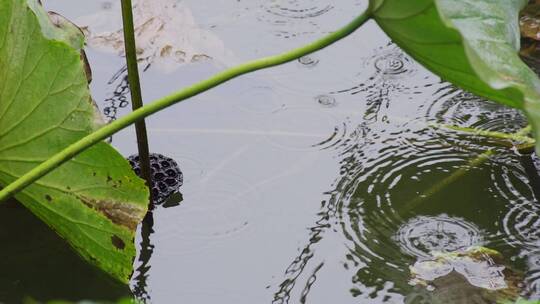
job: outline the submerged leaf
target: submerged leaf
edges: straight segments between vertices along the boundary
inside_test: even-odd
[[[83,36],[76,27],[56,16],[54,24],[36,0],[0,0],[0,184],[5,186],[61,150],[98,128],[101,121],[89,93],[87,77],[80,50],[83,45]],[[127,282],[132,271],[132,264],[135,254],[133,239],[135,230],[147,211],[148,192],[143,182],[132,171],[126,160],[107,143],[99,143],[63,165],[17,194],[16,198],[69,242],[83,257],[122,281]]]
[[[210,31],[202,28],[198,25],[189,7],[177,0],[133,0],[134,23],[137,46],[138,57],[149,64],[155,64],[162,69],[169,71],[173,70],[183,64],[212,59],[220,63],[224,63],[232,60],[232,55],[226,50],[223,42],[214,34]],[[90,46],[100,50],[109,51],[124,55],[124,42],[120,4],[119,0],[116,3],[95,14],[80,18],[76,21],[84,31]]]
[[[536,40],[540,40],[540,4],[529,4],[522,12],[520,18],[520,25],[521,33],[522,37],[524,37]]]
[[[522,0],[418,0],[411,1],[395,0],[372,0],[374,18],[384,31],[404,50],[422,64],[444,79],[472,93],[506,105],[524,110],[534,128],[535,138],[540,139],[540,80],[521,60],[518,55],[520,41],[519,12],[528,1]],[[537,140],[537,151],[540,151],[540,140]]]
[[[426,287],[429,303],[494,303],[504,300],[516,300],[523,290],[523,275],[504,264],[504,257],[498,252],[488,248],[477,246],[473,246],[468,248],[449,252],[431,251],[431,257],[420,258],[414,265],[410,266],[411,276],[410,284],[413,285]]]

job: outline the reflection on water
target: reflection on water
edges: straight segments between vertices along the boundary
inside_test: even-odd
[[[487,293],[483,285],[462,275],[475,269],[494,282],[502,264],[520,284],[516,293],[540,299],[539,185],[531,157],[514,154],[510,142],[430,127],[430,122],[514,133],[525,126],[526,120],[519,112],[490,103],[457,89],[426,71],[387,39],[373,23],[337,45],[284,66],[242,77],[148,119],[152,147],[182,163],[185,182],[182,190],[184,202],[176,208],[158,208],[145,219],[138,235],[139,253],[131,286],[135,296],[149,303],[247,303],[491,303],[499,294]],[[308,0],[237,1],[219,0],[210,5],[205,1],[186,0],[181,2],[197,22],[197,31],[209,31],[241,60],[273,54],[296,46],[337,28],[367,4],[359,0],[342,1]],[[144,98],[148,101],[217,72],[219,64],[210,61],[180,68],[166,75],[148,65],[142,74]],[[102,109],[110,120],[122,115],[128,102],[127,81],[121,64],[101,64],[94,71],[94,88],[102,98]],[[411,286],[411,266],[425,267],[443,254],[449,267],[434,267],[433,286]],[[452,256],[473,246],[481,246],[501,252],[500,259],[490,265],[486,259],[475,264]],[[132,134],[127,131],[116,135],[113,143],[128,156],[135,151]],[[51,7],[68,6],[61,0],[50,0]],[[491,157],[481,157],[489,149]],[[447,179],[458,171],[458,178]],[[97,289],[105,295],[110,291]]]
[[[154,232],[153,228],[154,224],[154,218],[153,211],[149,211],[143,220],[143,221],[139,228],[140,236],[140,240],[138,248],[139,252],[139,256],[134,265],[134,274],[132,281],[131,288],[135,297],[144,303],[147,303],[151,301],[151,296],[149,292],[149,288],[147,282],[151,266],[152,256],[155,245],[152,243],[151,236]]]
[[[309,242],[289,266],[274,298],[274,303],[289,303],[296,287],[305,284],[310,278],[308,269],[316,269],[325,258],[317,255],[317,247],[323,247],[328,234],[345,240],[346,248],[342,258],[343,267],[351,273],[353,287],[349,289],[352,296],[368,303],[491,303],[497,295],[486,293],[484,285],[477,282],[484,275],[487,282],[501,281],[499,267],[492,268],[488,262],[478,264],[462,262],[439,270],[438,291],[431,295],[429,288],[420,293],[409,285],[411,274],[409,268],[419,259],[428,259],[435,252],[459,252],[477,244],[497,248],[506,254],[505,262],[522,258],[524,253],[508,246],[517,233],[503,230],[506,225],[520,230],[518,235],[528,230],[537,231],[532,218],[514,219],[509,226],[505,217],[514,212],[510,204],[518,199],[530,205],[537,205],[519,156],[500,142],[429,128],[427,123],[434,122],[508,132],[514,132],[524,126],[525,119],[516,111],[489,103],[426,76],[422,85],[409,85],[406,80],[417,73],[418,66],[398,49],[390,45],[381,48],[366,63],[371,64],[375,72],[366,82],[347,90],[333,91],[334,95],[345,93],[356,95],[368,104],[366,113],[348,140],[342,140],[340,156],[341,162],[341,176],[320,209],[318,224],[311,227]],[[487,150],[496,151],[494,157],[471,168],[470,162]],[[449,174],[464,168],[467,173],[449,186],[441,183]],[[469,285],[459,277],[452,278],[454,272],[470,274]],[[426,194],[423,203],[410,210],[409,203]],[[529,283],[529,287],[521,291],[525,295],[535,294],[534,285]],[[432,94],[431,104],[425,104],[426,90]],[[533,214],[536,208],[521,208]],[[480,271],[477,276],[471,275],[475,270]],[[516,247],[522,250],[526,247],[521,244]]]
[[[113,301],[132,295],[130,289],[108,277],[95,267],[86,263],[54,232],[29,211],[17,203],[9,202],[0,206],[0,242],[2,246],[0,253],[0,303],[23,303],[24,299],[31,297],[40,301],[47,301],[59,299],[71,300],[90,299]]]
[[[116,120],[119,114],[119,110],[126,108],[130,105],[129,96],[130,92],[127,71],[127,66],[124,66],[106,83],[114,89],[104,101],[103,110],[103,115],[107,118],[108,122]]]

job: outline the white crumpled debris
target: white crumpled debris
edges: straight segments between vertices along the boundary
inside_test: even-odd
[[[412,278],[410,282],[413,285],[417,285],[428,286],[430,282],[448,275],[453,271],[462,275],[471,285],[489,290],[498,290],[508,288],[503,272],[505,268],[503,265],[499,265],[492,259],[492,255],[498,254],[497,252],[483,247],[471,247],[466,250],[448,253],[436,252],[432,252],[434,259],[418,261],[410,268]]]
[[[138,58],[168,71],[174,70],[182,64],[211,59],[225,65],[232,59],[232,55],[225,49],[224,44],[217,36],[210,31],[203,29],[197,25],[190,9],[176,0],[134,0],[133,9]],[[99,13],[79,18],[76,22],[86,35],[88,45],[99,50],[117,53],[124,56],[124,46],[120,0],[113,3],[107,2],[103,5],[103,10]]]

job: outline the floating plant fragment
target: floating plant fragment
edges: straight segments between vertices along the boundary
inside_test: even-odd
[[[427,287],[431,291],[440,291],[438,295],[445,294],[447,288],[452,288],[455,292],[460,289],[455,286],[461,286],[464,290],[467,289],[476,291],[478,296],[484,299],[494,297],[497,299],[514,300],[518,298],[522,290],[522,276],[503,265],[503,257],[499,252],[485,247],[474,246],[463,250],[451,252],[432,252],[432,257],[428,259],[420,259],[414,265],[410,267],[411,277],[410,284]]]
[[[225,63],[232,57],[225,48],[223,42],[209,30],[202,29],[196,22],[189,8],[181,2],[174,0],[134,0],[133,5],[134,22],[138,56],[148,64],[155,64],[162,69],[170,71],[185,63],[189,63],[212,59],[220,63]],[[116,53],[124,55],[124,43],[120,5],[119,0],[99,13],[79,18],[76,23],[84,30],[89,45],[97,49]]]
[[[534,3],[529,5],[521,12],[520,21],[520,25],[521,33],[522,37],[528,38],[536,40],[540,40],[540,4]]]

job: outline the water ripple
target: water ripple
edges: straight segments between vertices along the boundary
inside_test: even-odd
[[[316,20],[320,17],[332,11],[334,6],[328,3],[318,3],[322,1],[315,0],[307,1],[290,0],[288,1],[265,1],[261,6],[261,12],[258,17],[259,21],[269,24],[275,29],[273,31],[275,36],[283,38],[290,38],[324,32]]]
[[[386,95],[391,91],[397,91],[396,93],[404,91],[408,91],[412,88],[399,81],[415,74],[418,69],[418,64],[414,61],[393,43],[391,43],[385,46],[377,48],[372,55],[366,58],[362,59],[363,63],[362,65],[363,69],[361,75],[370,75],[367,79],[363,79],[361,83],[355,86],[349,88],[338,90],[332,93],[343,93],[358,94],[362,92],[366,92],[373,90],[384,93],[378,95]]]
[[[308,1],[291,0],[286,1],[266,1],[262,6],[264,10],[268,13],[276,16],[288,18],[293,19],[304,19],[317,17],[322,15],[332,10],[334,6],[328,3],[317,3],[321,1],[314,0]]]
[[[446,215],[438,216],[421,216],[411,219],[399,229],[396,237],[405,252],[409,254],[420,258],[424,257],[427,258],[431,256],[433,251],[442,252],[452,252],[460,250],[464,250],[473,245],[480,245],[483,243],[480,229],[473,224],[466,221],[460,218],[450,217]]]
[[[431,104],[426,114],[427,117],[432,117],[438,120],[440,123],[465,127],[476,128],[485,130],[511,133],[515,132],[526,125],[527,119],[520,111],[491,102],[464,91],[459,90],[452,86],[446,86],[437,92],[437,101]]]
[[[291,150],[296,150],[327,149],[338,146],[347,135],[347,125],[341,122],[329,112],[321,111],[317,111],[310,108],[296,107],[298,108],[284,108],[276,111],[265,119],[261,121],[261,130],[270,130],[263,135],[271,144],[282,149]]]

